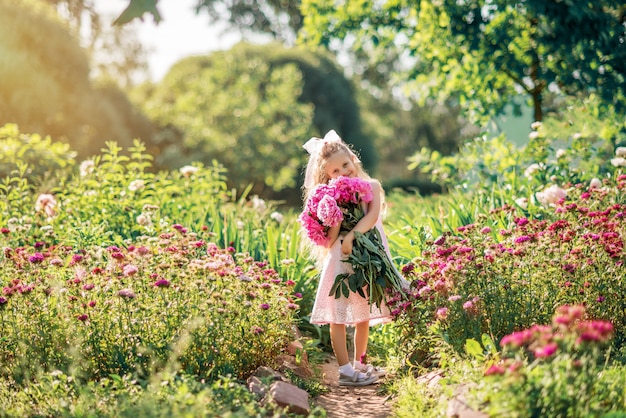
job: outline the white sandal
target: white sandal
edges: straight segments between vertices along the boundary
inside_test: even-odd
[[[359,377],[363,373],[359,370],[355,370],[352,376],[339,373],[339,386],[365,386],[370,385],[374,383],[378,380],[378,376],[373,375],[369,372],[364,373],[366,377]]]
[[[357,363],[355,367],[355,369],[360,371],[364,373],[368,373],[374,375],[378,377],[382,377],[386,376],[387,372],[384,368],[380,367],[374,366],[370,364]]]

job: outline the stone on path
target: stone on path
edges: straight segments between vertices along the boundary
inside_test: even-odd
[[[289,383],[281,381],[275,381],[270,387],[267,395],[277,404],[282,407],[287,407],[289,412],[302,415],[307,415],[310,413],[309,396],[307,392]]]

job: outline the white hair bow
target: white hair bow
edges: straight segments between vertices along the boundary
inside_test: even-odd
[[[341,137],[337,134],[335,130],[331,130],[322,138],[313,137],[306,142],[302,147],[312,156],[316,156],[320,151],[324,144],[328,142],[340,142],[342,141]]]
[[[335,130],[331,130],[322,138],[313,137],[306,142],[303,147],[310,155],[306,170],[304,184],[304,186],[307,190],[315,185],[315,181],[313,177],[313,173],[318,162],[317,159],[321,150],[325,143],[331,143],[335,142],[338,143],[342,142],[342,138],[337,134]],[[355,163],[360,161],[356,155],[349,149],[351,155],[355,158]]]

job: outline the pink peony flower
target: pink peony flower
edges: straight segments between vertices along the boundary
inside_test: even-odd
[[[317,210],[317,218],[321,221],[324,226],[331,227],[336,225],[340,223],[343,219],[343,215],[336,201],[329,195],[325,195],[319,203]]]
[[[567,196],[567,191],[555,185],[551,185],[540,192],[536,193],[536,197],[539,202],[544,205],[551,205],[555,204]]]
[[[357,204],[361,201],[366,202],[371,202],[373,198],[371,184],[366,180],[356,177],[346,177],[342,176],[330,181],[329,185],[333,188],[335,192],[334,196],[339,205],[349,203]]]

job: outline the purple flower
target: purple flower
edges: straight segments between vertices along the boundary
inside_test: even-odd
[[[266,303],[263,303],[259,305],[260,308],[264,310],[268,310],[270,307],[270,305]]]
[[[35,264],[42,263],[40,262],[44,261],[44,257],[42,253],[37,252],[30,256],[28,258],[29,262]]]
[[[123,289],[118,292],[118,296],[125,298],[132,299],[136,297],[136,295],[132,290],[127,288],[128,289]]]
[[[515,238],[514,242],[517,244],[523,243],[531,240],[531,237],[524,235],[516,238]]]
[[[256,326],[252,328],[252,333],[257,334],[255,335],[262,334],[264,331],[264,329],[260,327]]]
[[[7,302],[8,304],[8,299],[4,297],[0,297],[0,306],[2,306],[6,304]]]
[[[78,320],[84,322],[88,320],[89,318],[90,317],[86,314],[82,314],[77,317]]]
[[[161,279],[152,284],[156,287],[163,287],[167,288],[170,286],[170,282],[167,280],[165,279]]]
[[[131,264],[127,264],[129,265],[124,266],[123,271],[124,276],[131,276],[137,273],[138,272],[138,268],[135,266]]]

